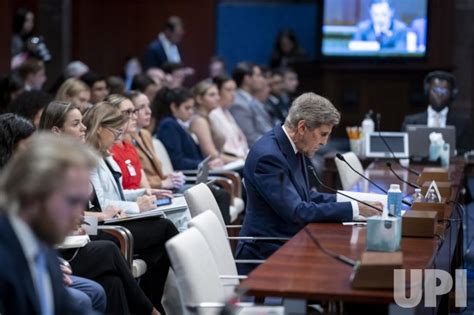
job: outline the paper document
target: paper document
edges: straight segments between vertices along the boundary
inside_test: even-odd
[[[343,193],[358,200],[368,202],[381,202],[386,209],[387,206],[387,196],[386,194],[366,193],[360,192],[344,191],[340,191]],[[337,202],[348,202],[352,201],[351,199],[344,196],[338,193],[337,196]]]
[[[113,218],[105,220],[104,223],[113,223],[127,221],[156,216],[166,217],[166,212],[170,212],[178,210],[187,209],[187,205],[186,201],[184,197],[177,197],[172,199],[172,203],[168,205],[158,207],[158,208],[144,212],[136,214],[128,214],[127,217],[119,218]]]
[[[221,168],[215,170],[220,170],[231,171],[239,169],[244,167],[245,161],[246,160],[240,159],[226,164]]]
[[[67,236],[63,242],[63,243],[56,246],[59,249],[67,249],[84,247],[86,244],[90,242],[90,239],[88,235],[79,235],[75,236]]]

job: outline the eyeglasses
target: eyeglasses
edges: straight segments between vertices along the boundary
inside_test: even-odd
[[[123,130],[119,130],[107,127],[105,128],[108,129],[114,136],[115,140],[120,140],[123,135]]]
[[[131,109],[123,111],[122,110],[122,114],[129,116],[129,117],[133,115],[134,113],[135,115],[141,110],[139,109]]]

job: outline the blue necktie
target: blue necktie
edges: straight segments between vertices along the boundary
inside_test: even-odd
[[[48,300],[46,292],[47,289],[46,284],[48,274],[47,272],[46,261],[44,253],[40,249],[35,258],[36,268],[36,279],[37,295],[39,300],[41,312],[42,315],[53,315],[52,308]]]

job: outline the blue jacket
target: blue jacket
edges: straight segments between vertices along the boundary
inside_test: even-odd
[[[334,222],[349,221],[353,219],[352,207],[350,202],[336,203],[335,195],[310,191],[308,181],[308,173],[302,170],[301,164],[281,126],[275,126],[272,130],[264,135],[250,150],[244,168],[244,178],[247,195],[247,204],[246,213],[240,235],[247,236],[293,237],[305,224],[312,222]],[[269,242],[240,241],[238,245],[237,252],[237,257],[242,258],[264,259],[281,246],[281,244]],[[247,247],[245,257],[239,257],[244,247]],[[247,255],[250,249],[252,255]]]
[[[144,56],[143,65],[144,69],[146,70],[153,67],[162,67],[164,63],[165,63],[169,60],[168,59],[163,46],[159,38],[157,38],[151,42],[147,48]]]
[[[194,170],[198,168],[198,164],[203,160],[203,156],[198,145],[194,141],[190,135],[178,122],[174,117],[167,117],[162,119],[157,129],[156,136],[164,145],[170,157],[174,169],[179,170]]]
[[[41,314],[40,306],[27,261],[19,241],[14,231],[8,218],[4,214],[0,218],[0,260],[1,264],[0,273],[0,314]],[[54,308],[55,314],[79,314],[84,313],[80,310],[74,309],[69,295],[64,288],[62,278],[55,250],[48,250],[46,256],[48,271],[50,275],[54,302]]]

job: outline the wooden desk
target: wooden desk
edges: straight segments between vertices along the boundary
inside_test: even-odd
[[[324,254],[310,239],[304,231],[301,231],[270,257],[266,262],[255,269],[238,288],[250,295],[259,296],[275,296],[302,301],[336,301],[391,305],[390,312],[401,310],[395,306],[392,290],[352,290],[350,283],[352,268]],[[438,232],[443,238],[444,242],[437,238],[428,239],[424,238],[403,238],[401,246],[404,256],[404,269],[413,269],[437,268],[450,272],[458,263],[458,255],[463,253],[458,241],[462,230],[460,221],[453,221],[449,223],[439,223]],[[344,226],[339,223],[314,223],[308,225],[309,230],[318,238],[325,248],[358,260],[365,248],[365,228],[349,226]],[[368,176],[382,186],[388,187],[390,183],[398,183],[385,167],[374,163],[367,171]],[[450,172],[454,185],[452,199],[457,200],[463,178],[464,162],[456,161],[451,167]],[[459,218],[459,212],[455,210],[453,205],[446,205],[446,218],[450,218],[455,220]],[[361,181],[356,184],[354,190],[379,192],[375,188]],[[407,172],[397,169],[397,173],[411,181],[415,182],[415,177]],[[431,314],[433,310],[421,307],[409,313],[423,314],[426,310]],[[447,309],[446,302],[440,301],[439,308]],[[404,193],[412,193],[407,187],[402,186]]]

